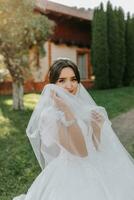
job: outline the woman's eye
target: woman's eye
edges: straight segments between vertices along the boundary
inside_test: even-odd
[[[77,81],[77,79],[75,78],[73,79],[71,80],[73,81]]]
[[[59,80],[60,83],[64,82],[64,80],[60,79],[62,80]]]

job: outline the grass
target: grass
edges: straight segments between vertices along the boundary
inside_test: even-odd
[[[29,119],[36,102],[38,101],[39,95],[35,94],[30,94],[24,96],[26,111],[13,111],[11,105],[12,101],[10,96],[4,96],[0,98],[0,103],[1,107],[0,112],[0,153],[1,151],[0,158],[0,200],[11,200],[15,194],[20,194],[18,193],[26,192],[35,177],[36,177],[40,170],[37,163],[32,151],[31,147],[25,133],[25,130]]]
[[[97,103],[97,104],[105,107],[107,111],[110,118],[111,118],[115,117],[124,112],[126,112],[131,109],[134,108],[134,87],[126,87],[122,88],[113,89],[103,90],[91,90],[89,91],[91,95]]]
[[[40,169],[36,160],[33,152],[25,133],[25,130],[33,109],[35,105],[39,98],[39,94],[26,94],[24,97],[25,107],[25,111],[13,111],[11,106],[12,102],[11,96],[1,96],[0,99],[0,200],[11,200],[15,196],[26,192],[35,178],[40,172]],[[114,117],[133,108],[134,108],[134,88],[130,87],[128,88],[124,88],[105,90],[100,91],[94,90],[90,90],[90,93],[98,104],[105,107],[107,109],[110,118]]]

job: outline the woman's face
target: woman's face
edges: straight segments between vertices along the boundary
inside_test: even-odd
[[[75,75],[74,71],[69,67],[64,68],[62,69],[59,77],[56,83],[56,85],[57,85],[63,88],[72,94],[75,95],[77,91],[78,86],[78,82]]]

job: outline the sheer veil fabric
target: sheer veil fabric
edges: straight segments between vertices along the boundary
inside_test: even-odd
[[[42,92],[40,99],[30,119],[26,132],[38,161],[42,171],[38,177],[36,178],[26,195],[22,195],[13,199],[16,200],[62,200],[89,200],[90,198],[93,200],[134,200],[134,194],[133,190],[134,186],[134,166],[133,159],[120,142],[111,126],[111,123],[104,107],[98,106],[82,85],[80,83],[78,88],[77,93],[73,95],[54,84],[47,84]],[[63,99],[75,116],[75,122],[69,127],[65,117],[65,113],[59,110],[51,96],[51,90],[55,91],[57,96]],[[100,124],[92,118],[92,112],[95,111],[101,115],[104,120],[103,126],[100,126]],[[82,146],[81,141],[83,141]]]

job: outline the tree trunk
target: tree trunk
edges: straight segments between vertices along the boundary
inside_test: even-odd
[[[16,110],[23,110],[24,109],[24,105],[23,100],[24,90],[23,85],[21,81],[20,82],[16,81],[13,81],[12,85],[13,93],[13,109]]]

